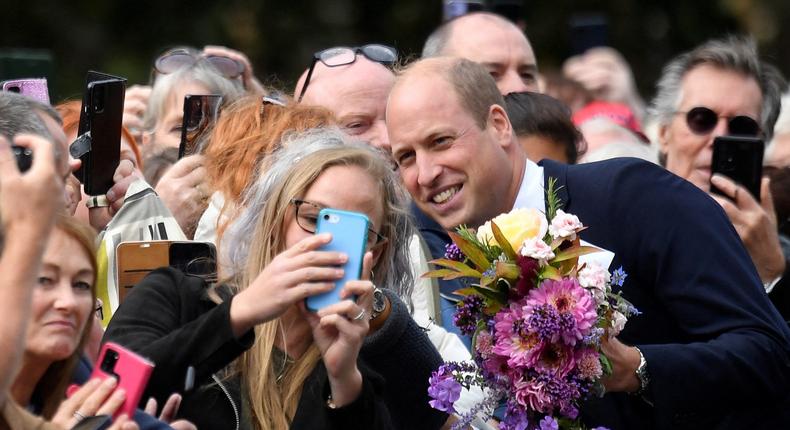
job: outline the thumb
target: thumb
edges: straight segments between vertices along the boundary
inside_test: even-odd
[[[363,258],[362,273],[360,279],[363,280],[371,280],[371,274],[373,266],[373,253],[369,251],[365,253]]]

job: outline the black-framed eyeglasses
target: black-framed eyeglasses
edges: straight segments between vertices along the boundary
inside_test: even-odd
[[[334,67],[351,64],[356,61],[357,54],[361,54],[370,60],[388,66],[394,65],[398,58],[398,54],[396,49],[387,45],[375,44],[370,44],[359,47],[335,47],[326,49],[313,54],[313,58],[303,85],[298,98],[296,102],[301,102],[308,86],[317,61],[321,61],[326,67]]]
[[[297,225],[306,232],[311,233],[315,233],[319,213],[324,207],[316,203],[293,198],[291,201],[295,208],[295,214]],[[367,248],[371,249],[386,242],[387,238],[369,227],[368,229],[369,233],[367,237]]]
[[[728,134],[734,135],[751,136],[759,136],[761,132],[760,124],[754,119],[750,117],[742,115],[734,116],[723,116],[706,107],[695,107],[685,112],[680,111],[675,113],[681,114],[685,114],[688,128],[696,134],[701,135],[707,134],[714,130],[720,117],[728,119]]]
[[[161,55],[155,60],[154,69],[158,74],[169,74],[174,72],[183,67],[191,65],[201,60],[205,60],[219,71],[225,77],[229,79],[234,79],[239,77],[244,71],[245,66],[240,62],[228,57],[212,55],[202,56],[200,52],[193,49],[185,48],[177,48],[166,52]]]

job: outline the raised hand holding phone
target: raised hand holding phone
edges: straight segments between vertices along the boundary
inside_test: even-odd
[[[319,251],[320,247],[330,242],[331,234],[318,234],[307,236],[276,256],[247,287],[232,299],[230,315],[234,336],[239,337],[258,324],[277,318],[294,305],[313,295],[323,293],[334,289],[336,284],[343,276],[343,270],[338,268],[348,260],[348,256],[339,252]]]

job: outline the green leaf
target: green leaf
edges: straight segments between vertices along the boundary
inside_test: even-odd
[[[454,291],[453,293],[459,295],[464,296],[468,296],[473,294],[477,294],[477,292],[474,288],[470,287],[465,287],[467,288],[462,288]]]
[[[495,266],[495,272],[497,277],[501,278],[505,278],[511,280],[515,280],[521,275],[519,266],[512,262],[498,261]]]
[[[476,265],[477,270],[481,272],[486,270],[491,264],[481,249],[465,239],[460,235],[449,231],[449,236],[458,247],[464,255]]]
[[[589,246],[575,246],[560,252],[556,254],[555,258],[550,261],[553,263],[555,263],[579,257],[579,256],[593,253],[602,251],[600,249],[595,247]]]
[[[546,201],[547,213],[546,211],[547,220],[550,222],[556,215],[557,210],[561,208],[563,204],[562,200],[558,197],[557,192],[563,187],[556,187],[557,179],[553,177],[549,177],[547,180],[546,197]]]
[[[543,266],[540,270],[540,278],[545,279],[550,279],[558,281],[562,279],[560,272],[555,268],[551,266],[547,265],[548,266]]]
[[[495,303],[501,303],[505,300],[506,296],[503,294],[492,289],[480,286],[481,285],[473,285],[472,288],[479,294],[485,298],[491,300]]]
[[[496,224],[492,220],[491,226],[494,237],[505,255],[509,260],[516,260],[517,256],[510,243],[504,235]]]
[[[479,278],[482,274],[482,273],[470,267],[464,263],[453,260],[447,259],[438,259],[432,260],[429,263],[439,266],[448,268],[460,273],[464,276]]]

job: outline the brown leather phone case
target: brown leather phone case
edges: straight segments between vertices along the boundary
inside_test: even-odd
[[[150,272],[158,268],[169,266],[169,248],[172,241],[142,241],[140,242],[123,242],[118,245],[116,254],[118,273],[117,283],[119,290],[119,303],[122,303],[127,293]]]

